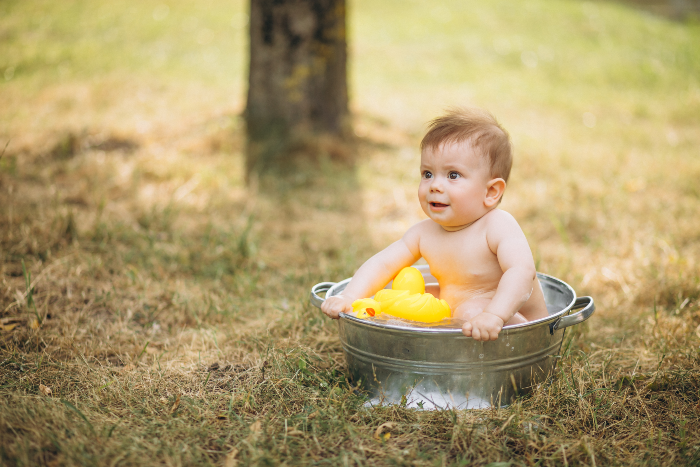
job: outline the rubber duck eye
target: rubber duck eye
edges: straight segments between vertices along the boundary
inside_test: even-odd
[[[451,180],[454,180],[460,177],[460,174],[457,172],[451,172],[448,174],[448,178]]]

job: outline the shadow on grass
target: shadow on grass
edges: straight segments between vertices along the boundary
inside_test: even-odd
[[[693,19],[697,20],[700,19],[700,3],[696,0],[599,0],[602,1],[608,1],[647,12],[655,15],[682,22]]]

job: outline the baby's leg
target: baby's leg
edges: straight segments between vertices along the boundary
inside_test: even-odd
[[[438,284],[426,284],[425,291],[427,293],[431,293],[434,297],[439,299],[440,297],[440,289]]]
[[[455,309],[453,313],[453,317],[467,321],[469,321],[482,312],[487,307],[491,300],[492,299],[479,298],[475,298],[466,301],[461,304]]]
[[[464,302],[455,309],[452,317],[469,321],[479,314],[483,312],[492,299],[480,298],[474,298]],[[505,325],[514,325],[529,322],[526,318],[517,311],[515,314]]]
[[[517,312],[514,315],[505,325],[514,325],[518,324],[527,323],[528,321],[521,313]]]

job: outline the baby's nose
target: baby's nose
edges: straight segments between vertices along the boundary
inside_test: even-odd
[[[442,183],[436,179],[433,179],[433,180],[430,185],[430,191],[433,192],[442,192]]]

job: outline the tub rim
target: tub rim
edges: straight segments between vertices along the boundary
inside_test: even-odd
[[[564,288],[571,294],[572,299],[564,308],[547,317],[521,324],[504,326],[502,331],[509,333],[517,333],[524,332],[533,327],[543,325],[548,325],[551,331],[572,325],[585,320],[592,314],[595,308],[590,297],[577,297],[575,290],[567,283],[553,276],[537,272],[537,279],[541,282],[547,283]],[[418,327],[379,323],[363,320],[342,312],[338,315],[340,320],[347,320],[354,325],[362,327],[376,328],[400,333],[421,334],[453,335],[467,339],[462,333],[461,328]],[[311,303],[320,308],[320,304],[325,300],[319,297],[315,292],[323,290],[319,286],[326,286],[326,298],[336,295],[343,291],[352,278],[348,278],[336,283],[325,282],[318,284],[311,289]],[[557,327],[562,317],[566,315],[578,304],[586,305],[584,311],[583,319]],[[421,272],[430,271],[428,265],[415,265]]]

